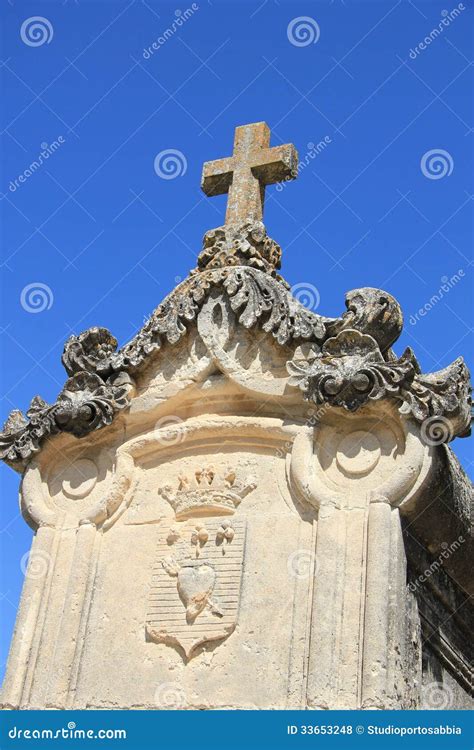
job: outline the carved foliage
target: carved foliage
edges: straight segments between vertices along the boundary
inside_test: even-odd
[[[117,350],[118,342],[106,328],[93,327],[77,336],[71,336],[66,343],[62,357],[62,362],[68,374],[73,375],[80,372],[93,372],[103,376],[110,374],[110,356]]]
[[[249,267],[224,268],[193,274],[175,289],[156,310],[150,319],[133,340],[116,353],[112,353],[108,358],[103,358],[104,345],[100,348],[91,345],[93,339],[85,334],[69,338],[62,361],[69,364],[71,360],[87,364],[91,372],[105,372],[138,368],[151,353],[161,348],[164,343],[175,344],[188,332],[187,324],[195,319],[211,289],[220,289],[227,297],[241,324],[249,328],[259,323],[265,331],[271,332],[280,344],[287,344],[293,339],[307,339],[322,340],[325,335],[324,318],[311,312],[292,297],[285,284],[270,275]]]
[[[68,339],[62,359],[70,378],[54,405],[48,405],[38,397],[33,400],[26,419],[19,411],[12,412],[0,436],[0,457],[11,462],[27,461],[46,436],[64,430],[79,436],[110,423],[117,412],[128,404],[129,378],[163,344],[173,345],[183,337],[211,291],[217,290],[227,298],[241,325],[247,328],[259,325],[283,345],[311,342],[312,356],[299,363],[297,353],[288,366],[292,383],[300,387],[308,399],[354,410],[370,400],[391,396],[403,401],[402,411],[421,421],[430,416],[449,417],[451,437],[466,434],[469,422],[470,393],[469,374],[461,359],[445,370],[429,375],[421,375],[414,354],[409,350],[398,360],[390,349],[402,330],[402,314],[397,301],[389,294],[373,288],[359,289],[346,294],[346,312],[339,318],[331,319],[313,313],[293,298],[286,283],[274,270],[280,266],[281,249],[268,235],[262,222],[248,221],[240,225],[221,227],[206,233],[197,267],[159,306],[135,338],[117,352],[117,341],[107,329],[95,327]]]
[[[410,384],[416,372],[413,353],[408,349],[400,359],[393,362],[385,361],[375,340],[371,337],[355,330],[347,329],[327,341],[323,346],[320,354],[315,357],[311,363],[289,362],[287,367],[291,377],[290,384],[300,387],[308,398],[319,404],[326,402],[354,411],[368,401],[399,393],[401,386]]]
[[[29,459],[33,453],[38,451],[45,438],[61,431],[70,432],[76,436],[81,437],[96,429],[111,423],[116,413],[128,405],[132,381],[126,373],[116,374],[110,377],[106,383],[96,374],[85,372],[79,372],[69,379],[54,404],[50,405],[37,396],[33,399],[25,417],[18,411],[11,414],[4,427],[4,431],[0,435],[0,458],[15,465]]]
[[[402,391],[401,395],[404,402],[400,410],[402,413],[411,414],[420,422],[431,418],[435,420],[439,419],[448,440],[456,436],[466,436],[470,433],[471,413],[471,388],[469,371],[464,362],[462,356],[447,367],[437,372],[424,375],[417,373],[410,388]],[[432,430],[437,428],[433,425]]]
[[[270,272],[281,267],[281,247],[267,235],[265,227],[261,221],[250,221],[237,225],[224,226],[208,231],[203,237],[203,248],[198,258],[198,270],[231,266],[250,266],[266,272]]]
[[[418,363],[412,351],[408,348],[398,360],[391,352],[385,359],[376,341],[370,336],[348,329],[327,340],[319,353],[313,352],[302,360],[295,359],[287,364],[291,384],[300,388],[308,399],[318,404],[327,403],[354,411],[369,401],[391,396],[401,402],[400,413],[412,415],[419,423],[429,418],[439,419],[442,424],[449,420],[449,429],[442,429],[446,440],[450,440],[457,435],[466,435],[470,424],[470,392],[469,373],[461,358],[445,369],[429,375],[421,375]]]

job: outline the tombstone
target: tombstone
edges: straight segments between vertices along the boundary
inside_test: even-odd
[[[54,405],[35,397],[26,415],[13,411],[0,437],[1,458],[22,474],[21,511],[35,532],[1,700],[6,708],[366,709],[470,707],[472,592],[470,525],[471,486],[447,443],[469,433],[470,377],[461,357],[440,372],[423,374],[411,349],[398,357],[391,348],[403,328],[399,303],[387,292],[365,287],[346,294],[346,310],[337,318],[322,317],[300,303],[279,273],[281,250],[262,224],[265,185],[297,176],[297,153],[292,145],[270,148],[268,126],[259,123],[237,128],[233,156],[204,166],[202,187],[209,196],[229,192],[226,225],[206,233],[196,269],[163,301],[134,339],[120,349],[110,331],[95,327],[67,340],[62,360],[69,378]]]

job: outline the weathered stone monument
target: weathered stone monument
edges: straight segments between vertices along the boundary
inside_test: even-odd
[[[472,590],[470,524],[471,486],[447,443],[468,434],[470,421],[470,377],[461,357],[439,373],[423,374],[410,348],[398,357],[391,348],[403,328],[398,302],[388,293],[368,287],[346,294],[346,312],[334,320],[309,311],[294,298],[279,273],[281,251],[262,225],[265,185],[297,176],[297,153],[291,144],[271,149],[268,126],[259,123],[236,128],[233,156],[204,165],[202,188],[210,196],[228,192],[226,225],[206,233],[196,269],[165,299],[135,338],[120,349],[109,331],[95,327],[67,340],[62,360],[69,377],[54,405],[35,396],[26,415],[13,411],[0,437],[1,457],[23,475],[20,497],[22,514],[35,533],[3,690],[5,708],[467,708],[470,704],[472,649]]]

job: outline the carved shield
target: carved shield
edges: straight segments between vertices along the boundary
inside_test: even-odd
[[[245,519],[240,518],[214,518],[196,519],[177,524],[161,532],[158,544],[146,623],[147,639],[160,643],[180,646],[187,659],[191,658],[196,648],[206,642],[224,639],[236,628],[238,614],[246,531]]]

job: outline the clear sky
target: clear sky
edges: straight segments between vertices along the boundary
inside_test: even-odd
[[[122,344],[131,338],[162,299],[195,264],[204,231],[224,223],[225,197],[208,199],[199,189],[203,161],[230,155],[235,125],[264,120],[272,127],[272,144],[294,142],[305,165],[296,181],[267,191],[265,220],[269,234],[283,246],[283,274],[291,284],[314,285],[321,315],[335,316],[343,312],[345,291],[366,285],[386,289],[400,301],[405,314],[405,330],[395,349],[399,355],[408,344],[414,348],[424,371],[434,371],[471,352],[472,256],[472,9],[470,3],[398,0],[303,2],[278,0],[177,2],[99,0],[2,0],[2,237],[1,408],[4,419],[12,408],[26,409],[35,393],[52,402],[66,380],[60,359],[64,339],[95,324],[109,328]],[[3,670],[23,580],[22,561],[30,546],[31,532],[17,511],[18,476],[3,464],[0,536],[2,634],[0,660]],[[453,447],[469,472],[471,459],[469,440],[456,440]],[[28,170],[46,152],[38,169]]]

